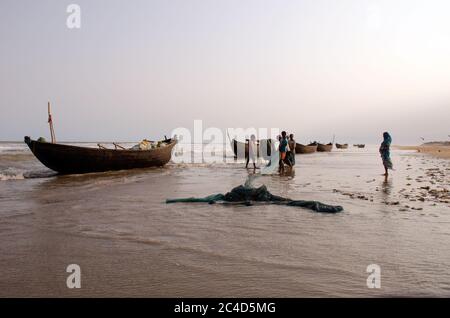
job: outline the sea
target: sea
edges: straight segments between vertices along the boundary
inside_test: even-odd
[[[180,162],[174,159],[164,167],[77,175],[59,175],[42,165],[33,155],[24,143],[0,143],[0,297],[325,297],[450,296],[450,161],[408,151],[392,149],[393,170],[387,179],[380,174],[384,173],[377,145],[368,145],[363,149],[351,147],[346,150],[335,149],[331,152],[297,155],[294,173],[285,176],[260,174],[260,170],[246,169],[243,160],[232,160],[232,151],[206,153],[204,145],[193,145],[191,152],[206,158],[217,157],[215,162]],[[336,214],[319,213],[299,207],[259,204],[253,206],[197,203],[165,204],[167,198],[202,197],[217,193],[224,193],[250,180],[254,186],[266,185],[270,193],[299,200],[316,200],[324,203],[343,206],[344,210]],[[68,288],[71,263],[80,267],[80,288]],[[96,147],[97,143],[73,143],[77,145]],[[268,163],[259,161],[258,168]]]

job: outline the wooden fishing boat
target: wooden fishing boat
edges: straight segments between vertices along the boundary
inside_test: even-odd
[[[325,144],[318,143],[317,147],[317,151],[320,152],[331,152],[332,148],[333,148],[333,144],[332,143],[326,144]]]
[[[295,150],[296,154],[308,154],[316,152],[317,150],[318,145],[314,143],[307,145],[296,143],[296,145]]]
[[[248,140],[246,140],[246,143],[235,140],[237,139],[232,139],[231,144],[235,158],[243,159],[247,159],[249,152],[248,147]],[[261,157],[265,159],[265,160],[269,160],[271,155],[272,149],[272,140],[270,139],[262,139],[264,140],[257,141],[257,157]]]
[[[136,150],[119,148],[113,149],[99,148],[101,149],[35,141],[27,136],[23,139],[39,161],[49,168],[63,174],[76,174],[117,170],[163,166],[170,161],[173,147],[176,145],[177,141],[173,139],[168,139],[161,141],[166,145],[157,148],[146,150]]]
[[[348,149],[348,144],[342,144],[336,143],[336,148],[341,149]]]
[[[235,159],[238,159],[247,158],[248,154],[248,144],[246,143],[241,142],[234,139],[231,142],[231,147],[232,147]]]

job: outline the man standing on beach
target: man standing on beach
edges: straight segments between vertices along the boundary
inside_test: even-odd
[[[246,164],[246,168],[248,168],[248,165],[251,158],[252,161],[255,173],[256,167],[256,161],[257,151],[256,136],[252,134],[248,144],[248,154]]]
[[[287,135],[286,131],[282,131],[281,136],[279,148],[280,157],[279,162],[279,168],[280,173],[284,173],[284,161],[286,158],[286,156],[288,148],[288,144]]]
[[[291,168],[292,167],[295,165],[295,151],[296,143],[294,139],[294,135],[292,134],[289,135],[288,146],[287,159]]]

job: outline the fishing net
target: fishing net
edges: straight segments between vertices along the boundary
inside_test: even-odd
[[[261,175],[267,175],[276,174],[278,173],[279,163],[279,152],[277,151],[273,151],[270,157],[270,160],[268,165],[264,167],[261,168]]]
[[[137,144],[130,148],[132,150],[148,150],[166,146],[166,143],[165,143],[161,141],[154,142],[156,141],[150,141],[146,139],[144,139],[138,144]]]
[[[210,195],[206,197],[200,198],[191,197],[187,198],[169,199],[166,200],[166,203],[172,203],[191,202],[210,203],[210,204],[214,203],[218,201],[225,201],[225,196],[222,194],[213,194],[215,195]]]
[[[240,203],[247,205],[252,205],[252,202],[264,202],[269,204],[273,204],[290,206],[307,208],[317,212],[332,213],[340,212],[344,209],[340,206],[335,206],[326,204],[316,201],[293,200],[271,194],[267,189],[265,185],[256,188],[246,185],[241,185],[234,188],[229,192],[225,194],[216,194],[201,198],[189,197],[191,198],[167,199],[165,203],[196,202],[200,202],[212,204],[217,202]]]

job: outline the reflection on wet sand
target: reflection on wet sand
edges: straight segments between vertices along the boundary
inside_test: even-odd
[[[388,199],[388,197],[391,193],[393,187],[392,185],[393,183],[392,178],[387,177],[389,176],[384,176],[384,179],[381,186],[382,192],[382,193],[386,195],[386,199]]]
[[[448,245],[450,216],[448,198],[449,164],[439,159],[424,159],[416,154],[392,152],[397,169],[386,180],[379,175],[380,163],[376,148],[368,147],[364,150],[297,156],[295,175],[283,176],[275,175],[265,176],[245,170],[243,161],[229,164],[172,164],[160,169],[146,169],[74,176],[55,176],[50,178],[0,182],[0,203],[4,211],[0,224],[0,273],[3,296],[193,296],[297,296],[448,295],[450,275],[444,268],[450,266]],[[272,194],[302,200],[315,200],[345,207],[340,214],[320,214],[299,208],[260,205],[248,206],[187,204],[165,205],[166,198],[193,197],[210,193],[223,193],[245,181],[250,174],[254,186],[265,184]],[[83,289],[76,291],[65,289],[66,266],[72,263],[80,264],[83,274]],[[365,267],[373,263],[380,265],[383,272],[383,289],[376,291],[367,289]]]

